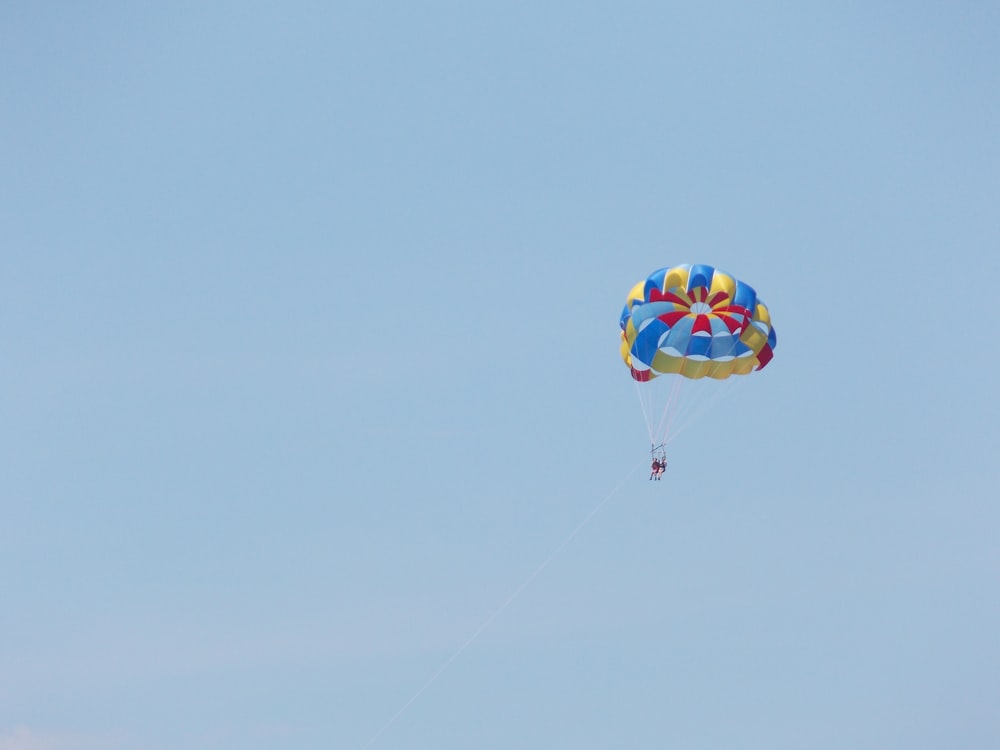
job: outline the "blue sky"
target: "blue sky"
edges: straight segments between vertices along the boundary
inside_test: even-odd
[[[5,3],[0,11],[0,509],[0,750],[267,748],[800,748],[994,748],[1000,740],[1000,616],[998,358],[989,333],[1000,242],[1000,13],[991,3],[744,3],[546,2],[72,4]],[[711,263],[753,284],[771,309],[779,341],[774,363],[739,384],[671,444],[671,470],[658,486],[647,482],[648,441],[635,390],[618,354],[618,316],[629,288],[655,268],[686,262]]]

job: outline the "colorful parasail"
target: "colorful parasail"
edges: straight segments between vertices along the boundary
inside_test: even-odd
[[[700,416],[722,393],[717,382],[763,369],[772,360],[777,341],[769,310],[751,286],[712,266],[686,264],[659,269],[634,286],[629,293],[620,318],[622,357],[636,385],[655,458],[665,465],[665,445]]]
[[[628,295],[620,320],[622,356],[635,381],[647,381],[664,374],[674,374],[693,379],[705,378],[724,379],[734,375],[745,375],[764,368],[771,361],[776,345],[776,336],[768,309],[751,286],[712,266],[684,264],[657,270],[635,286]]]

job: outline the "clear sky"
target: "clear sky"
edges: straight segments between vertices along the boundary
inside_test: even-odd
[[[360,2],[3,2],[0,19],[0,750],[345,749],[907,750],[1000,747],[1000,440],[994,319],[1000,261],[1000,6],[990,2]],[[776,357],[671,443],[669,471],[661,484],[647,482],[648,441],[634,387],[618,354],[618,316],[629,288],[656,268],[686,262],[715,264],[754,285],[771,310],[779,340]]]

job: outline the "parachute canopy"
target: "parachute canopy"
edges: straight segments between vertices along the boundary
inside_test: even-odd
[[[730,275],[711,266],[686,264],[659,269],[631,289],[620,319],[622,356],[635,381],[647,381],[663,374],[674,374],[693,379],[705,378],[724,379],[734,375],[744,375],[766,366],[773,356],[776,339],[769,312],[752,287]]]

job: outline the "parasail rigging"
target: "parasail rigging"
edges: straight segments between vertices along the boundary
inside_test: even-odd
[[[653,458],[665,465],[665,446],[722,395],[721,382],[761,370],[772,360],[777,341],[769,310],[750,285],[712,266],[685,264],[658,269],[634,286],[628,295],[620,319],[622,357],[636,386],[648,430]]]

